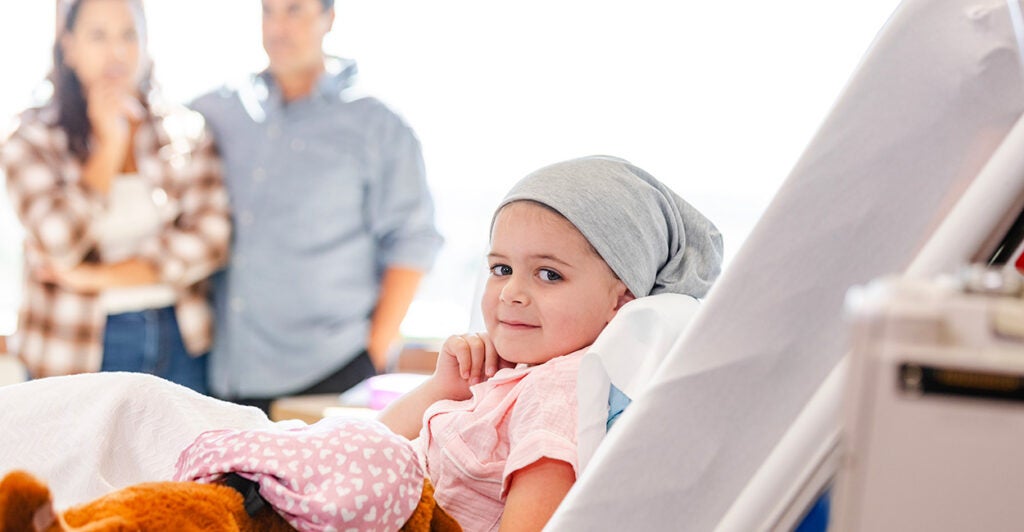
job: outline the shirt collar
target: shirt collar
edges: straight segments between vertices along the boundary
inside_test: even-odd
[[[557,364],[570,359],[582,357],[590,347],[586,347],[571,353],[557,357],[546,362],[544,364],[530,365],[523,363],[518,364],[514,367],[501,369],[493,376],[485,382],[496,383],[512,380],[523,376],[529,373],[534,369],[557,360]]]
[[[354,85],[358,69],[355,60],[326,55],[324,64],[325,70],[320,76],[315,85],[309,99],[317,98],[327,101],[338,99],[344,91]],[[281,97],[280,90],[270,71],[266,69],[258,74],[253,82],[257,97],[264,103],[272,101],[280,103]]]

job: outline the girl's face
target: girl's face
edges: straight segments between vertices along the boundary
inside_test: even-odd
[[[134,92],[140,83],[142,50],[140,31],[142,14],[136,2],[129,0],[85,0],[79,9],[78,16],[72,31],[61,38],[66,63],[77,75],[86,93],[92,88],[104,85],[123,89],[127,92]]]
[[[626,288],[578,230],[568,220],[546,208],[531,202],[514,202],[504,207],[498,214],[493,229],[489,258],[490,274],[482,299],[482,310],[486,326],[498,354],[503,358],[515,363],[539,364],[590,345],[623,304],[633,298]]]

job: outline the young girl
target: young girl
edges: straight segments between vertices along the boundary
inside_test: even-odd
[[[12,205],[25,230],[25,282],[17,332],[11,346],[25,364],[33,378],[96,371],[138,371],[156,374],[199,391],[206,391],[206,353],[211,343],[212,324],[203,281],[225,261],[230,234],[227,195],[221,184],[219,165],[198,114],[161,108],[152,97],[151,69],[145,50],[145,24],[141,0],[70,0],[54,43],[53,95],[44,106],[23,112],[18,127],[0,148],[0,161]]]
[[[387,525],[377,517],[402,513],[396,486],[406,493],[424,471],[435,488],[435,500],[467,530],[541,530],[578,476],[576,441],[576,378],[581,356],[625,302],[664,291],[703,297],[719,271],[723,244],[717,230],[705,217],[646,172],[620,159],[599,156],[566,161],[543,168],[520,181],[500,204],[491,224],[490,276],[481,302],[487,333],[453,336],[444,342],[433,377],[385,409],[379,420],[388,428],[329,418],[275,442],[282,433],[225,431],[204,434],[181,454],[177,478],[211,480],[226,471],[236,471],[260,483],[260,491],[276,508],[287,507],[290,522],[299,529],[320,530],[335,517],[339,529],[357,517],[338,512],[339,497],[352,491],[353,473],[380,471],[379,477],[393,476],[400,481],[376,483],[372,474],[357,485],[374,486],[380,505],[356,497],[351,503],[373,517],[359,522]],[[306,457],[298,462],[278,458],[297,455],[306,448]],[[392,458],[387,462],[372,461],[386,451]],[[415,455],[423,469],[407,464]],[[411,439],[411,445],[394,434]]]

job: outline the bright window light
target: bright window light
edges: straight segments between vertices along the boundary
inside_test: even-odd
[[[896,0],[811,0],[680,3],[657,0],[614,2],[603,0],[522,1],[508,4],[462,0],[337,2],[337,20],[325,46],[328,52],[358,60],[363,86],[405,116],[422,140],[440,228],[448,241],[402,330],[411,336],[445,336],[465,329],[482,275],[491,212],[509,186],[531,170],[564,159],[598,153],[625,157],[667,183],[719,226],[725,238],[727,262],[735,253],[827,113],[879,29],[897,4]],[[259,2],[252,0],[147,0],[151,48],[165,95],[183,102],[231,78],[262,67]],[[6,117],[24,106],[47,67],[52,32],[52,2],[4,2],[0,4],[0,44],[7,52],[5,84],[0,84],[0,110]],[[17,266],[10,219],[0,217],[0,335],[13,327]],[[458,314],[450,320],[437,320],[437,313]]]

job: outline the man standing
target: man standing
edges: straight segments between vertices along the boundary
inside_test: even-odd
[[[199,97],[192,106],[207,118],[222,156],[235,227],[230,265],[218,278],[215,294],[218,321],[210,365],[210,389],[219,397],[268,410],[272,399],[286,395],[341,392],[385,367],[387,353],[424,273],[431,267],[443,240],[434,227],[432,202],[426,182],[420,146],[412,130],[379,100],[355,94],[355,62],[325,55],[321,46],[335,19],[333,0],[263,0],[263,41],[270,67],[236,87],[225,88]]]

